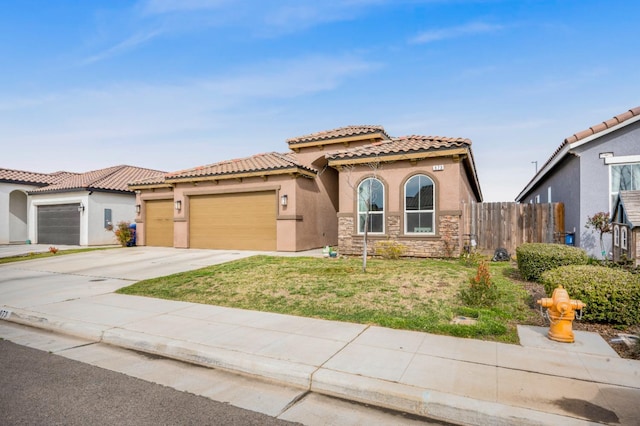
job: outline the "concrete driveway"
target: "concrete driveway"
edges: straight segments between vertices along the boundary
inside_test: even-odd
[[[133,247],[92,251],[70,255],[58,256],[24,261],[0,265],[0,305],[24,308],[45,303],[51,303],[109,293],[140,280],[174,274],[247,257],[260,253],[251,251],[237,251],[181,249],[158,247]],[[8,247],[15,253],[18,246],[0,246],[4,248]]]

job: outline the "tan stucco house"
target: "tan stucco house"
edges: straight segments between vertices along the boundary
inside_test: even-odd
[[[132,182],[129,187],[137,193],[138,244],[190,248],[299,251],[331,245],[337,247],[342,254],[356,254],[361,250],[366,216],[369,237],[372,241],[394,239],[405,245],[409,256],[434,257],[445,256],[445,244],[458,251],[462,239],[461,230],[462,203],[481,202],[482,197],[471,150],[471,143],[468,139],[415,136],[395,138],[389,136],[382,126],[349,126],[288,139],[289,152],[260,154],[166,174],[162,177]],[[366,195],[371,195],[370,203],[361,202]]]

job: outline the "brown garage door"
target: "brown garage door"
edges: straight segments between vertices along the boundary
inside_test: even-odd
[[[146,207],[145,230],[145,244],[148,246],[154,246],[173,247],[174,224],[173,217],[173,199],[167,200],[150,200],[145,202]]]
[[[277,205],[274,191],[194,196],[190,197],[189,231],[190,247],[195,248],[253,250],[276,250],[276,215]]]

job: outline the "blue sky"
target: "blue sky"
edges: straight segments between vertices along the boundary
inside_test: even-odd
[[[81,172],[121,164],[173,171],[264,152],[287,151],[286,138],[352,124],[381,124],[392,137],[413,134],[471,138],[482,191],[487,201],[512,201],[534,174],[536,160],[540,167],[567,136],[640,105],[640,56],[638,48],[640,1],[384,0],[163,0],[123,1],[7,0],[0,15],[0,167],[45,172],[64,170]]]

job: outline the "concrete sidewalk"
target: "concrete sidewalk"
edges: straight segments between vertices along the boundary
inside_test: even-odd
[[[637,425],[640,418],[640,361],[621,359],[596,333],[576,332],[576,344],[563,344],[545,338],[546,328],[521,327],[521,346],[435,335],[370,326],[115,294],[114,289],[131,283],[114,278],[90,280],[65,274],[65,283],[48,282],[37,288],[21,288],[20,274],[26,272],[14,266],[0,268],[0,274],[16,274],[0,282],[0,317],[6,320],[209,367],[261,378],[310,391],[460,424],[548,425],[609,424]],[[29,274],[41,273],[30,269]]]

